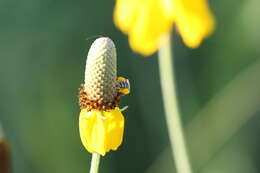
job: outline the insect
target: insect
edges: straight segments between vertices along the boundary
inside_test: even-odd
[[[130,84],[129,80],[122,77],[118,77],[117,79],[116,88],[118,91],[118,92],[123,94],[124,95],[129,94],[130,92]]]

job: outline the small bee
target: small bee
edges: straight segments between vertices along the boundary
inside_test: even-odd
[[[126,95],[130,93],[130,84],[129,80],[122,77],[118,77],[117,79],[116,88],[118,91],[118,92],[124,94],[122,95]]]

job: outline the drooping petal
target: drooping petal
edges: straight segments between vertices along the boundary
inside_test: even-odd
[[[130,31],[132,26],[135,21],[140,9],[140,4],[141,4],[143,0],[117,0],[116,3],[114,11],[114,21],[115,25],[119,28],[126,34]]]
[[[82,110],[80,114],[79,125],[81,141],[87,150],[92,153],[98,153],[104,156],[106,152],[112,150],[110,149],[115,150],[121,145],[123,136],[124,124],[124,119],[122,114],[119,109],[120,108],[116,108],[113,110],[105,111],[101,112],[96,110],[88,111],[85,109]]]
[[[110,149],[114,150],[118,150],[117,149],[121,144],[123,139],[124,125],[124,118],[121,112],[117,107],[116,109],[106,112],[104,112],[104,116],[108,118],[109,119],[106,130],[107,138],[108,138],[107,143],[107,153]]]
[[[213,32],[215,25],[214,17],[212,15],[209,9],[208,5],[207,0],[173,0],[174,2],[174,10],[176,14],[175,18],[178,31],[181,35],[184,41],[184,42],[188,47],[195,48],[199,46],[202,40]]]
[[[165,5],[162,1],[158,0],[139,0],[138,3],[134,3],[129,0],[119,0],[117,2],[115,16],[115,22],[120,29],[125,32],[125,30],[127,34],[128,32],[130,45],[133,50],[141,54],[146,55],[150,55],[156,51],[160,47],[161,36],[167,33],[171,30],[173,22],[173,14],[165,10]],[[123,17],[117,17],[121,15],[124,16],[130,16],[131,20],[123,20]],[[129,6],[135,10],[129,10],[127,4],[132,4]],[[132,7],[132,5],[137,5],[139,6]],[[118,10],[119,8],[122,10],[121,12]]]
[[[156,51],[159,48],[162,36],[170,31],[172,27],[172,19],[171,19],[167,16],[165,12],[162,4],[161,1],[155,0],[146,0],[142,5],[140,8],[142,9],[139,13],[138,17],[136,20],[135,24],[132,28],[131,32],[129,34],[129,40],[131,48],[135,51],[140,53],[144,55],[150,55]]]
[[[91,137],[92,135],[92,130],[96,123],[95,124],[96,120],[95,112],[88,112],[87,109],[82,109],[80,113],[79,122],[79,126],[80,136],[82,143],[87,150],[92,153],[94,152],[91,146],[93,142]]]
[[[156,51],[160,46],[163,35],[171,31],[173,24],[176,24],[179,32],[187,46],[193,48],[198,47],[203,39],[204,39],[212,33],[215,27],[215,23],[214,18],[209,9],[208,6],[207,0],[117,0],[114,16],[114,20],[117,27],[129,36],[130,47],[135,51],[143,55],[150,55]]]
[[[173,20],[175,18],[174,5],[174,1],[172,0],[160,0],[162,4],[163,9],[166,16],[169,16],[167,17]]]

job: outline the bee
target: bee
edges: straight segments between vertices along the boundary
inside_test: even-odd
[[[130,84],[129,80],[124,78],[125,77],[118,77],[117,80],[116,85],[116,89],[119,91],[117,92],[124,94],[122,95],[126,95],[130,93]]]

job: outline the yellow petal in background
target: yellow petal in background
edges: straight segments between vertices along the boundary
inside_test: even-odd
[[[174,1],[172,0],[158,0],[161,1],[164,12],[168,18],[172,19],[172,21],[173,21],[175,17],[174,6]]]
[[[127,30],[129,38],[130,46],[134,51],[144,55],[150,55],[156,51],[159,48],[161,40],[161,36],[167,33],[171,30],[172,26],[172,14],[169,14],[165,9],[165,5],[159,0],[140,0],[137,7],[135,7],[133,11],[127,9],[128,7],[127,5],[123,6],[120,6],[122,1],[126,4],[132,4],[131,0],[119,0],[116,5],[115,20],[116,25],[123,31]],[[123,20],[123,17],[119,16],[125,13],[128,13],[128,16],[135,16],[127,20]],[[116,10],[121,7],[123,13]],[[137,5],[136,3],[133,5]]]
[[[194,48],[198,47],[203,39],[204,39],[213,32],[215,25],[214,17],[209,10],[207,0],[117,0],[114,15],[114,21],[117,27],[126,34],[128,34],[130,47],[136,52],[146,56],[150,55],[156,51],[160,46],[163,36],[171,31],[173,24],[176,24],[177,28],[181,35],[185,44],[189,47]]]
[[[98,153],[104,156],[106,152],[110,151],[111,150],[115,150],[121,145],[123,137],[124,125],[124,118],[122,114],[119,109],[120,108],[116,108],[113,110],[105,111],[101,112],[96,110],[88,111],[85,109],[81,110],[79,122],[79,127],[81,140],[84,146],[89,152],[94,153]]]
[[[126,34],[128,33],[136,19],[140,10],[140,5],[142,0],[117,0],[116,3],[114,11],[114,21],[115,25],[119,28]]]
[[[215,23],[214,18],[209,9],[208,6],[207,0],[173,0],[174,2],[174,10],[176,14],[176,18],[175,18],[178,31],[181,35],[185,44],[189,47],[194,48],[198,47],[203,39],[204,39],[213,32],[215,25]]]

